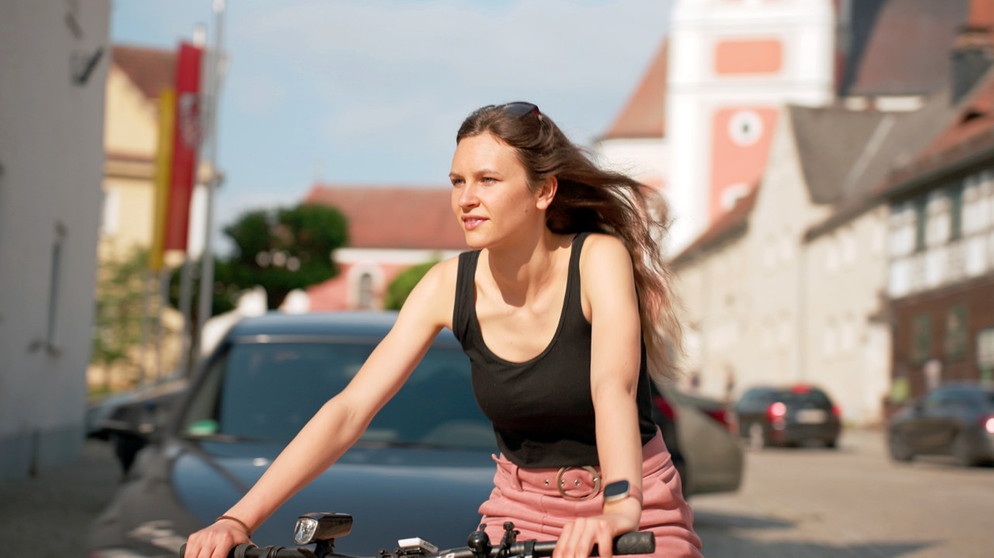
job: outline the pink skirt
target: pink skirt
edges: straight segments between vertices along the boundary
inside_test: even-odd
[[[602,511],[603,501],[601,493],[593,494],[595,468],[570,468],[560,475],[557,468],[520,468],[501,455],[493,457],[497,465],[492,494],[478,509],[489,536],[494,543],[501,541],[504,521],[512,521],[519,532],[518,540],[534,539],[541,541],[556,540],[565,524],[577,517],[598,515]],[[677,557],[701,557],[701,541],[693,529],[693,513],[682,494],[680,478],[661,435],[658,431],[656,436],[643,447],[643,507],[640,529],[655,532],[656,550],[653,556]],[[563,492],[556,487],[563,480]]]

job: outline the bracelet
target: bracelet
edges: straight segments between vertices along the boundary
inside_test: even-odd
[[[229,520],[234,522],[240,525],[243,529],[247,536],[251,537],[252,532],[246,523],[236,517],[228,515],[222,515],[217,517],[215,521],[216,522],[223,520]]]

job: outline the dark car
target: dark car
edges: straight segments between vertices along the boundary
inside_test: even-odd
[[[161,427],[172,413],[174,405],[181,399],[190,382],[185,376],[171,376],[124,392],[113,394],[88,405],[86,415],[87,437],[105,440],[113,445],[115,453],[124,475],[128,474],[138,452],[147,444],[149,435]]]
[[[815,442],[831,448],[836,448],[841,429],[841,421],[839,408],[824,390],[809,384],[797,384],[786,386],[759,386],[748,389],[738,400],[734,407],[739,426],[739,435],[745,439],[750,447],[756,449],[768,446],[797,446]]]
[[[328,398],[343,389],[393,323],[394,313],[341,313],[290,315],[274,314],[244,319],[232,327],[184,392],[168,425],[151,435],[151,443],[139,453],[130,476],[92,526],[88,545],[91,557],[152,556],[173,557],[188,534],[215,520],[256,481],[282,448]],[[315,511],[334,511],[352,514],[356,520],[351,534],[337,543],[336,550],[369,555],[401,538],[419,536],[445,546],[460,545],[478,524],[477,507],[491,492],[496,448],[492,427],[476,404],[470,384],[468,359],[450,332],[440,334],[404,387],[377,415],[362,438],[330,468],[278,510],[254,535],[257,541],[291,546],[289,529],[298,514]]]
[[[994,462],[994,386],[975,383],[950,383],[939,387],[899,410],[888,422],[887,435],[889,453],[895,461],[910,461],[918,455],[951,455],[960,466],[971,466]]]

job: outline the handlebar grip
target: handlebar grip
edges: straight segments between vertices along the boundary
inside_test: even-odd
[[[283,558],[314,558],[315,554],[306,548],[290,548],[269,546],[261,548],[253,544],[243,543],[236,546],[229,550],[228,554],[228,558],[260,558],[264,557]],[[179,558],[185,558],[186,543],[181,545],[178,554]]]
[[[644,531],[626,533],[616,538],[613,545],[613,553],[618,555],[633,554],[652,554],[655,550],[655,538],[652,532]]]

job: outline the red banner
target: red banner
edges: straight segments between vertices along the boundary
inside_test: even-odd
[[[202,49],[188,43],[180,43],[175,76],[175,112],[173,138],[171,183],[167,213],[164,243],[165,250],[187,251],[190,208],[197,164],[197,159],[201,133],[200,102],[200,90]]]

